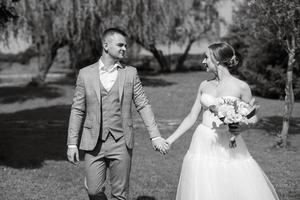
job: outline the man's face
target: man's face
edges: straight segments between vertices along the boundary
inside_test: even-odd
[[[109,55],[113,58],[118,60],[124,58],[125,56],[127,45],[126,39],[123,35],[116,33],[115,33],[112,35],[107,37],[104,43],[104,47],[108,54]]]

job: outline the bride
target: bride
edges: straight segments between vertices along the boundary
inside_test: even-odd
[[[236,148],[229,148],[230,135],[228,131],[228,127],[207,108],[212,105],[215,105],[219,99],[238,99],[251,104],[252,96],[248,84],[232,76],[228,69],[235,66],[238,62],[233,47],[226,43],[215,43],[210,45],[205,53],[206,57],[203,62],[207,66],[207,70],[215,74],[215,79],[204,81],[200,84],[196,100],[190,112],[177,129],[166,141],[170,145],[190,128],[191,128],[196,121],[202,108],[203,110],[203,117],[202,122],[195,131],[189,149],[184,157],[177,191],[176,200],[278,200],[277,194],[269,180],[263,171],[249,153],[243,140],[240,135],[236,137]],[[256,115],[249,120],[256,121]]]

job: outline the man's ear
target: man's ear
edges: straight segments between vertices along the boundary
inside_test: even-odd
[[[103,43],[103,48],[106,53],[108,50],[108,44],[105,40]]]

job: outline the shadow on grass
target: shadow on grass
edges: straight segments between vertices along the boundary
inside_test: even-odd
[[[13,86],[15,87],[0,87],[0,103],[6,104],[18,102],[23,102],[30,99],[39,98],[53,99],[61,96],[64,93],[58,88],[53,86],[37,87]]]
[[[156,87],[164,87],[176,84],[177,83],[171,82],[169,82],[162,79],[157,78],[141,77],[141,81],[143,85],[143,86]]]
[[[53,79],[52,77],[52,79],[48,78],[46,82],[47,85],[49,86],[56,85],[60,85],[60,86],[64,85],[75,86],[76,82],[76,77],[75,72],[71,72],[73,73],[63,73],[62,74],[61,77]],[[54,74],[61,74],[61,73],[51,73]]]
[[[139,196],[139,198],[138,196],[136,200],[157,200],[153,197],[145,196]]]
[[[70,106],[53,106],[51,107],[22,111],[10,114],[0,114],[0,165],[9,166],[15,168],[40,168],[45,160],[66,160],[66,145],[67,135],[68,119],[70,111]]]
[[[282,117],[280,116],[272,116],[268,117],[265,117],[259,120],[260,121],[256,124],[256,128],[263,129],[267,132],[273,135],[275,135],[281,132],[282,124]],[[289,134],[299,134],[300,132],[300,119],[299,117],[297,118],[292,118],[290,121]]]
[[[15,168],[40,168],[45,160],[66,160],[66,146],[68,122],[70,111],[70,105],[64,105],[62,106],[57,106],[21,111],[9,114],[0,114],[0,165],[3,165]],[[263,117],[256,126],[256,128],[263,129],[268,133],[274,135],[280,132],[282,124],[282,118],[279,116]],[[292,118],[290,125],[290,134],[300,134],[300,118]],[[140,199],[148,199],[153,197],[145,197],[141,196]]]

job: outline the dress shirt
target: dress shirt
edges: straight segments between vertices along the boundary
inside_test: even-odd
[[[118,67],[120,67],[121,66],[119,62],[116,62],[112,67],[110,66],[104,66],[103,62],[102,61],[100,57],[99,64],[99,70],[100,80],[103,86],[107,92],[109,92],[113,86],[117,78],[118,74]]]

